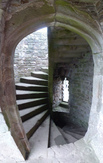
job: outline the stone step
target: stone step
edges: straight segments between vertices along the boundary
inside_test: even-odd
[[[48,73],[47,73],[40,71],[33,71],[35,72],[31,72],[31,76],[36,77],[42,79],[48,80]]]
[[[40,70],[46,73],[48,73],[48,67],[42,67]]]
[[[48,87],[47,86],[37,85],[30,84],[22,83],[18,83],[14,86],[16,86],[16,90],[20,90],[33,91],[43,91],[47,92],[48,91]]]
[[[48,97],[48,93],[46,92],[41,92],[37,91],[33,92],[34,91],[29,91],[17,90],[16,93],[16,98],[17,100],[24,99],[28,99],[37,98]]]
[[[48,104],[44,104],[36,106],[28,108],[27,108],[23,110],[19,110],[20,115],[21,117],[26,115],[27,114],[28,114],[33,111],[36,110],[37,110],[41,107],[46,107],[47,105]]]
[[[35,99],[21,100],[17,100],[17,103],[19,110],[25,109],[36,106],[44,104],[47,104],[48,102],[48,98],[37,98]]]
[[[24,122],[30,119],[39,114],[48,109],[48,105],[40,105],[36,110],[34,106],[34,110],[22,116],[21,115],[22,122]]]
[[[53,108],[53,112],[57,112],[66,113],[70,113],[70,110],[68,106],[68,109],[60,106],[56,106],[58,107]]]
[[[67,102],[61,102],[59,106],[62,107],[67,108],[68,110],[69,107]]]
[[[78,139],[71,135],[63,131],[64,130],[58,127],[59,130],[65,139],[67,143],[73,143],[77,141]]]
[[[48,141],[48,137],[49,133],[48,135],[49,129],[49,121],[50,117],[48,116],[45,120],[40,126],[29,140],[30,146],[32,150],[32,153],[29,157],[30,163],[32,162],[34,163],[34,161],[34,158],[39,158],[39,162],[36,160],[38,162],[35,162],[36,163],[41,163],[41,162],[40,158],[44,158],[44,156],[47,160]]]
[[[41,85],[48,86],[48,81],[46,80],[33,77],[22,77],[21,79],[20,77],[20,82],[25,83],[32,84]]]
[[[62,145],[67,143],[63,136],[58,129],[54,122],[51,120],[51,129],[50,142],[50,146],[58,145]]]
[[[83,136],[79,134],[78,135],[75,131],[75,133],[70,131],[65,131],[66,134],[70,135],[76,139],[78,140],[82,138],[83,138]]]
[[[33,118],[26,120],[28,121],[23,122],[23,126],[26,133],[28,133],[31,129],[37,122],[46,112],[47,111],[43,111],[43,112],[39,114],[34,117],[31,117]]]
[[[48,116],[49,115],[49,111],[45,111],[36,117],[37,117],[41,116],[40,119],[37,120],[35,120],[35,117],[33,118],[35,120],[36,123],[33,122],[33,120],[31,119],[31,122],[29,124],[31,126],[31,123],[33,124],[33,127],[27,132],[27,137],[29,140],[39,127],[44,121]],[[48,139],[47,139],[47,145],[48,145]],[[48,130],[49,133],[49,130]],[[42,116],[41,115],[42,115]],[[26,121],[27,122],[27,121]]]
[[[85,135],[86,131],[85,129],[79,127],[78,129],[78,127],[74,128],[68,127],[70,126],[65,126],[64,128],[63,126],[63,130],[64,132],[68,132],[68,131],[73,133],[76,134],[83,136]]]

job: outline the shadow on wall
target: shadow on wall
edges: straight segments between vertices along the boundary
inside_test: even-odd
[[[63,121],[64,124],[69,124],[71,123],[77,126],[82,127],[87,131],[89,119],[91,106],[92,102],[93,77],[93,73],[94,67],[92,53],[90,52],[82,55],[81,57],[77,58],[75,57],[70,64],[67,65],[67,72],[69,72],[65,74],[66,76],[69,80],[69,91],[68,93],[68,88],[66,90],[65,99],[67,100],[68,104],[68,110],[69,114],[65,113],[64,112],[62,108],[62,115],[60,115],[60,121]],[[60,77],[55,73],[58,72],[58,67],[57,70],[55,72],[54,86],[52,87],[54,88],[54,110],[57,110],[55,107],[60,106],[60,104],[63,100],[65,101],[63,95],[64,95],[63,85]],[[59,64],[59,66],[62,66],[62,64]],[[67,83],[65,88],[67,87],[68,84]],[[69,98],[69,102],[68,102],[68,98]],[[59,112],[60,110],[57,111]],[[57,108],[59,109],[61,108]],[[65,65],[66,67],[66,64]]]

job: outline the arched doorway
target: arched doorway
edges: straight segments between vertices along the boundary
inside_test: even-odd
[[[20,11],[19,9],[17,14],[16,10],[12,12],[14,12],[12,17],[8,18],[6,22],[5,27],[4,37],[2,51],[2,73],[1,71],[2,78],[2,82],[1,107],[6,121],[8,125],[11,129],[11,132],[18,146],[25,158],[26,158],[30,150],[29,149],[28,141],[22,126],[21,120],[19,116],[17,107],[16,102],[16,97],[14,81],[13,66],[13,54],[16,46],[19,41],[25,36],[33,31],[45,26],[57,26],[65,28],[77,33],[86,39],[90,46],[91,46],[92,52],[94,54],[99,54],[94,56],[94,67],[93,90],[93,97],[91,110],[90,125],[87,135],[87,141],[90,134],[91,136],[91,140],[94,132],[95,135],[98,131],[98,129],[95,129],[95,123],[97,122],[93,122],[93,118],[92,114],[95,114],[95,120],[96,118],[98,122],[99,120],[97,115],[96,114],[97,113],[101,111],[102,84],[101,79],[102,69],[102,65],[100,59],[102,56],[102,44],[103,40],[101,31],[99,29],[99,25],[90,17],[86,14],[82,14],[78,12],[80,10],[76,10],[78,13],[78,15],[75,11],[72,6],[72,5],[67,2],[63,5],[62,4],[62,0],[60,4],[58,1],[54,5],[51,1],[49,2],[42,1],[41,3],[37,2],[36,5],[34,3],[33,5],[29,4],[21,10]],[[49,78],[49,90],[50,106],[52,102],[52,79],[50,80]],[[54,66],[51,58],[49,66],[51,67],[49,71],[50,77],[50,79],[53,74],[53,65]],[[91,127],[93,131],[92,135],[91,133]],[[71,11],[68,15],[67,11]],[[98,91],[99,93],[99,99],[98,96]],[[74,10],[69,10],[72,8]],[[93,143],[94,147],[96,146]],[[85,16],[85,20],[84,22],[84,18]],[[23,15],[21,14],[24,13]],[[88,21],[89,18],[89,22]]]

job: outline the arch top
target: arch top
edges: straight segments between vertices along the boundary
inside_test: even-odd
[[[100,27],[98,22],[91,17],[87,12],[79,10],[78,8],[69,2],[62,0],[56,0],[55,2],[51,0],[48,1],[44,0],[39,1],[35,2],[32,1],[26,4],[27,5],[21,8],[23,9],[15,10],[15,11],[9,20],[7,20],[5,28],[5,34],[6,46],[8,46],[12,48],[15,48],[19,41],[29,34],[40,28],[48,26],[59,26],[65,28],[74,32],[78,34],[84,38],[89,44],[94,54],[99,53],[103,51],[103,35]]]

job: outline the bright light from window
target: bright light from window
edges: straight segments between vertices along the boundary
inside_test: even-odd
[[[43,28],[37,31],[43,33],[47,33],[47,27]]]
[[[68,102],[69,98],[69,81],[65,78],[63,82],[63,101]]]

